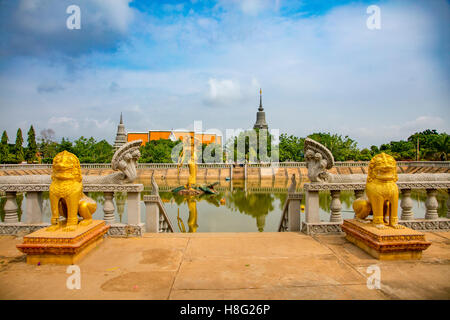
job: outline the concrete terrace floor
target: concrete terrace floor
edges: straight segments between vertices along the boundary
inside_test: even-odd
[[[428,232],[426,238],[433,243],[424,253],[421,261],[378,261],[346,241],[343,235],[327,235],[312,237],[299,233],[209,233],[187,234],[147,234],[142,238],[108,238],[79,263],[81,271],[81,290],[66,289],[67,266],[51,265],[26,265],[24,256],[14,246],[21,242],[20,238],[9,236],[0,237],[0,299],[203,299],[430,299],[450,299],[450,232]],[[365,269],[374,263],[381,267],[381,290],[369,290],[366,285],[368,274]]]

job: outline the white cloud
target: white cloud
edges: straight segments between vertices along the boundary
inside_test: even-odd
[[[101,120],[91,119],[85,119],[85,123],[92,123],[99,129],[104,129],[108,128],[110,129],[114,127],[114,123],[109,119],[106,119],[102,121]]]
[[[163,7],[164,10],[170,12],[179,12],[183,11],[184,7],[184,4],[182,3],[178,3],[180,4],[164,4]]]
[[[208,79],[209,91],[209,98],[214,102],[229,102],[235,100],[241,99],[240,85],[238,81],[234,81],[229,79],[223,79],[221,80],[213,78]]]
[[[256,15],[261,12],[270,8],[274,8],[277,10],[279,6],[279,0],[221,0],[220,5],[228,9],[231,6],[236,6],[245,14],[252,15]]]
[[[62,127],[66,127],[67,126],[71,129],[77,129],[79,128],[79,124],[77,120],[73,118],[67,117],[52,117],[48,120],[48,124],[51,126],[54,125]]]

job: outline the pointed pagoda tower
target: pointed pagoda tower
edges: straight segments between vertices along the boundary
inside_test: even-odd
[[[116,150],[118,149],[127,142],[127,136],[123,122],[122,114],[121,112],[120,119],[120,123],[119,123],[115,141],[114,144],[114,149]]]
[[[268,129],[268,125],[266,121],[264,109],[262,105],[262,91],[260,88],[260,103],[257,114],[256,122],[254,125],[253,129]]]

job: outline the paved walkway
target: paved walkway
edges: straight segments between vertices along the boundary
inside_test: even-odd
[[[70,290],[66,288],[66,266],[50,265],[37,266],[26,264],[24,257],[14,246],[22,240],[12,237],[0,237],[0,299],[450,299],[450,232],[426,233],[432,244],[424,253],[421,261],[377,261],[346,241],[342,235],[331,235],[312,237],[297,233],[216,233],[182,234],[147,234],[142,238],[108,238],[79,263],[81,270],[81,290]],[[368,274],[366,270],[372,263],[381,267],[381,290],[369,290],[366,285]]]

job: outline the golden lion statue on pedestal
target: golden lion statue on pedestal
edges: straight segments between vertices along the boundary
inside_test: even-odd
[[[64,151],[57,154],[53,160],[52,174],[51,178],[52,182],[49,189],[50,193],[49,197],[50,199],[52,216],[51,221],[51,226],[47,228],[47,231],[54,231],[60,228],[59,217],[62,216],[66,217],[66,225],[62,231],[75,231],[78,225],[78,213],[83,219],[79,224],[85,226],[92,223],[92,214],[96,211],[97,205],[95,201],[87,196],[82,192],[83,188],[82,183],[81,169],[79,160],[74,154]]]
[[[396,162],[393,157],[382,152],[371,159],[369,166],[366,187],[366,193],[368,200],[364,199],[358,199],[353,202],[353,207],[356,218],[364,220],[368,215],[373,214],[373,218],[372,222],[377,228],[384,229],[388,226],[398,229],[405,228],[398,224],[398,199],[399,193],[396,181],[398,180]]]

